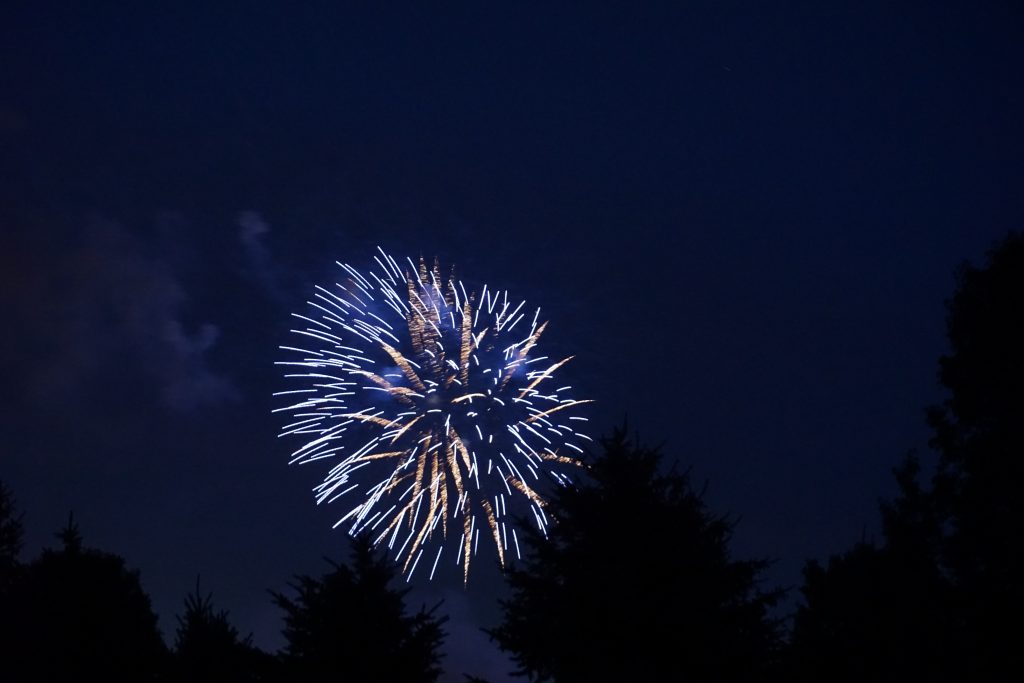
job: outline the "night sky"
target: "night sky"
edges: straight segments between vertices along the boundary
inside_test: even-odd
[[[316,508],[311,492],[323,469],[290,467],[271,393],[286,387],[273,363],[314,284],[338,280],[337,260],[368,266],[377,244],[397,256],[438,256],[469,281],[499,286],[540,307],[551,322],[543,342],[550,356],[577,354],[567,373],[579,396],[596,398],[592,434],[605,433],[624,420],[708,485],[710,507],[741,519],[732,545],[737,556],[774,558],[769,585],[797,586],[801,565],[877,533],[877,500],[895,492],[890,470],[910,448],[928,447],[923,407],[940,399],[936,359],[945,349],[943,300],[953,292],[953,269],[966,258],[977,262],[994,240],[1024,225],[1024,14],[1017,3],[757,3],[753,2],[599,3],[552,9],[544,3],[439,11],[406,6],[373,11],[331,3],[166,4],[14,2],[0,10],[0,298],[3,309],[0,473],[26,513],[27,559],[35,556],[74,510],[87,543],[123,555],[140,573],[168,638],[197,574],[242,631],[269,650],[282,645],[280,613],[265,592],[348,552],[343,532],[329,530],[343,508]],[[477,628],[496,623],[497,570],[484,568],[465,592],[458,572],[410,594],[414,603],[447,600],[450,670],[500,678],[507,667]],[[662,552],[609,537],[608,552]]]

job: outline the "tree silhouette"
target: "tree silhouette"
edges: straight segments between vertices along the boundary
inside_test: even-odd
[[[22,515],[17,512],[17,507],[13,495],[1,479],[0,481],[0,600],[2,600],[6,589],[13,580],[19,563],[18,559],[23,543],[23,534]]]
[[[1013,233],[989,251],[987,266],[979,269],[965,263],[957,273],[957,291],[947,303],[947,330],[952,352],[940,359],[940,380],[949,392],[949,399],[927,412],[934,434],[931,444],[939,453],[939,469],[934,482],[934,499],[948,533],[944,540],[941,560],[954,579],[963,609],[964,637],[972,664],[971,677],[992,679],[1012,670],[1021,673],[1020,643],[1024,630],[1020,625],[1024,609],[1024,499],[1020,489],[1024,476],[1024,248],[1024,236]]]
[[[950,590],[933,565],[921,566],[902,557],[889,546],[877,547],[862,542],[848,552],[831,558],[825,567],[811,561],[804,570],[803,601],[795,618],[786,681],[905,681],[910,680],[963,681],[955,621],[952,616]]]
[[[8,652],[18,630],[18,625],[14,617],[15,604],[14,599],[16,587],[20,580],[22,568],[18,560],[23,541],[22,515],[18,511],[13,495],[4,483],[0,480],[0,678],[8,681],[14,672],[10,671],[4,655]]]
[[[16,564],[23,542],[23,536],[22,515],[17,512],[17,506],[12,493],[1,479],[0,482],[0,567]]]
[[[934,436],[930,443],[940,457],[930,488],[920,485],[918,460],[911,456],[896,472],[900,494],[881,507],[885,543],[879,548],[862,544],[846,554],[831,558],[826,568],[810,562],[805,572],[804,602],[795,617],[790,660],[795,680],[982,680],[1012,680],[1020,675],[1021,616],[1024,612],[1024,503],[1018,489],[1024,473],[1024,286],[1024,238],[1012,234],[990,251],[986,268],[964,265],[957,272],[957,291],[947,303],[947,330],[952,352],[940,359],[940,381],[949,391],[949,399],[927,412]]]
[[[918,481],[920,466],[913,454],[894,472],[902,494],[893,502],[881,505],[884,543],[880,546],[861,541],[851,551],[831,557],[824,567],[812,560],[804,569],[803,600],[795,615],[786,672],[789,681],[903,681],[907,680],[952,681],[963,680],[962,656],[953,587],[937,561],[941,539],[941,526],[930,492],[922,489]]]
[[[502,603],[503,622],[489,633],[531,679],[567,682],[604,680],[713,681],[755,680],[762,674],[772,654],[777,635],[765,612],[778,595],[761,593],[755,584],[766,562],[731,560],[727,546],[734,524],[708,512],[700,494],[692,489],[688,475],[660,472],[661,453],[628,440],[624,428],[601,440],[603,454],[592,462],[589,482],[556,490],[545,510],[552,523],[546,539],[535,530],[527,532],[525,560],[507,574],[513,596]]]
[[[14,588],[9,612],[2,616],[10,627],[0,657],[7,669],[5,681],[64,681],[79,680],[138,681],[153,680],[165,664],[166,651],[157,628],[157,619],[140,584],[137,572],[126,569],[124,560],[118,556],[84,547],[77,526],[70,519],[68,525],[58,536],[64,544],[60,550],[45,549],[41,556],[26,567]]]
[[[213,606],[212,594],[201,595],[198,578],[195,591],[185,598],[185,611],[178,619],[174,651],[175,659],[174,672],[177,680],[193,682],[240,682],[270,680],[274,674],[274,659],[252,646],[250,637],[241,639],[237,630],[230,622],[227,611],[216,611]]]
[[[288,680],[311,680],[327,676],[355,682],[385,681],[434,682],[440,674],[440,647],[444,639],[443,624],[447,619],[434,616],[437,608],[423,609],[411,616],[407,615],[404,600],[407,591],[390,587],[396,576],[394,564],[383,554],[375,552],[368,537],[359,537],[353,540],[351,567],[332,563],[333,570],[318,579],[307,576],[297,576],[297,583],[290,585],[296,592],[294,599],[273,591],[275,601],[285,612],[285,634],[287,642],[284,658]]]

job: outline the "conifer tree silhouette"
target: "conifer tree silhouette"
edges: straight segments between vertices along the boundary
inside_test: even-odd
[[[949,393],[946,402],[927,411],[934,436],[930,445],[939,452],[939,469],[934,481],[934,499],[946,533],[942,545],[941,562],[954,581],[964,630],[961,634],[970,664],[969,676],[975,680],[1008,680],[1024,674],[1024,660],[1020,655],[1024,614],[1024,495],[1020,492],[1024,478],[1024,235],[1012,233],[990,250],[984,268],[964,264],[957,272],[957,290],[947,302],[947,332],[951,351],[940,359],[939,379]]]
[[[4,482],[0,479],[0,572],[10,571],[17,564],[19,554],[23,544],[23,532],[22,515],[17,512],[17,506],[13,495]]]
[[[289,680],[320,680],[326,676],[357,683],[379,681],[434,682],[440,674],[440,647],[444,638],[443,624],[448,618],[435,616],[437,606],[407,616],[404,598],[408,591],[392,588],[397,572],[392,561],[374,550],[368,537],[358,537],[353,540],[351,566],[332,564],[332,570],[321,577],[299,576],[292,586],[295,597],[272,591],[276,604],[284,610],[286,646],[284,657],[286,676]]]
[[[662,453],[627,439],[625,428],[600,441],[604,452],[592,462],[588,481],[556,490],[545,510],[552,522],[547,539],[534,530],[525,535],[525,560],[507,574],[513,596],[502,603],[503,622],[489,633],[530,679],[571,683],[589,681],[755,681],[765,673],[776,643],[775,628],[765,614],[778,595],[758,591],[757,580],[765,562],[732,560],[727,546],[734,523],[710,513],[685,474],[661,472]]]
[[[188,595],[185,600],[185,611],[178,619],[174,650],[174,674],[178,680],[198,683],[213,682],[224,683],[272,680],[276,670],[274,658],[253,647],[250,636],[242,640],[237,630],[230,622],[228,612],[214,610],[212,593],[203,595],[197,577],[195,592]]]
[[[10,671],[10,663],[5,656],[13,645],[18,629],[14,598],[23,569],[19,561],[23,540],[22,516],[18,511],[12,492],[0,480],[0,680],[11,680],[14,672]]]
[[[63,546],[57,550],[47,549],[21,573],[3,619],[13,626],[7,634],[0,658],[9,674],[4,681],[140,681],[155,680],[166,664],[166,650],[157,628],[157,619],[140,584],[138,573],[127,569],[123,559],[115,555],[84,547],[77,525],[71,517],[67,526],[57,535]]]
[[[1012,234],[994,246],[983,269],[964,264],[957,272],[957,289],[947,304],[947,333],[952,351],[940,359],[939,379],[949,393],[947,400],[926,413],[934,434],[930,444],[938,454],[937,469],[929,486],[922,485],[920,460],[912,454],[895,472],[900,495],[881,506],[884,544],[862,544],[821,566],[812,561],[805,570],[804,601],[796,614],[790,652],[791,680],[870,680],[990,681],[1017,680],[1024,667],[1019,654],[1024,610],[1024,498],[1019,494],[1024,475],[1024,292],[1024,236]]]

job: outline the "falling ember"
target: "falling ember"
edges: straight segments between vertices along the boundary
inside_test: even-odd
[[[537,483],[548,476],[561,485],[570,480],[561,470],[581,465],[565,448],[581,454],[580,442],[592,440],[577,428],[587,420],[576,413],[587,401],[570,398],[568,385],[553,390],[555,373],[570,360],[531,355],[548,323],[539,323],[540,308],[529,314],[523,301],[515,305],[506,292],[482,289],[478,295],[451,277],[443,279],[436,261],[432,269],[407,259],[406,269],[378,247],[377,270],[366,275],[340,262],[347,278],[332,288],[317,287],[307,315],[293,314],[305,327],[292,331],[302,343],[281,347],[292,359],[279,362],[299,388],[276,393],[292,402],[274,411],[292,415],[280,435],[303,438],[303,444],[292,453],[291,464],[324,461],[332,467],[314,490],[318,504],[344,498],[355,504],[334,526],[347,524],[351,535],[368,532],[375,544],[387,543],[410,580],[426,550],[425,565],[433,577],[446,546],[467,580],[472,556],[476,556],[481,528],[491,538],[502,565],[509,551],[520,552],[514,520],[530,516],[545,534],[548,521]]]

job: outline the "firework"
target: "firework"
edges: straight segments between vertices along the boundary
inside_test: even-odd
[[[384,543],[395,553],[409,581],[426,552],[432,579],[447,546],[468,581],[470,558],[477,553],[481,534],[493,545],[503,566],[508,552],[520,553],[514,518],[530,518],[545,535],[548,521],[540,484],[549,477],[561,485],[570,483],[565,471],[579,464],[582,442],[592,440],[580,431],[587,418],[575,414],[585,401],[570,398],[571,386],[557,386],[556,372],[572,358],[554,361],[534,352],[547,323],[540,322],[540,309],[529,312],[506,292],[482,288],[477,294],[452,277],[442,278],[438,264],[401,264],[378,248],[377,268],[364,275],[349,265],[338,263],[346,276],[332,288],[318,287],[305,315],[292,314],[304,327],[292,330],[301,343],[280,347],[291,359],[279,362],[299,388],[276,393],[290,403],[275,410],[292,416],[280,434],[304,440],[291,456],[291,463],[323,462],[331,467],[314,491],[318,505],[344,498],[352,505],[334,526],[348,525],[350,534],[369,532],[375,544]]]

